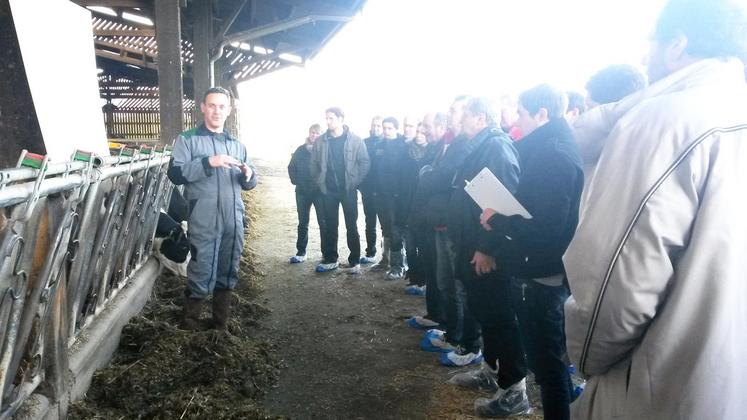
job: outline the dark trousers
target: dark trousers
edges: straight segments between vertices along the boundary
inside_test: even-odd
[[[455,267],[456,261],[456,254],[453,242],[446,231],[435,231],[436,260],[436,283],[445,320],[445,330],[446,340],[452,344],[468,347],[479,348],[480,329],[477,322],[468,309],[468,302],[467,293],[463,282],[457,278]]]
[[[377,194],[373,192],[365,192],[361,191],[361,198],[365,220],[366,254],[367,257],[374,257],[377,252],[376,242],[377,238]]]
[[[306,255],[306,249],[308,242],[308,227],[310,219],[310,210],[313,204],[316,215],[317,222],[322,232],[324,223],[321,199],[321,193],[318,191],[300,191],[296,189],[296,203],[298,216],[297,239],[296,246],[297,250],[296,255],[302,256]]]
[[[556,286],[547,286],[531,280],[511,279],[511,299],[518,318],[522,340],[525,348],[530,370],[535,374],[536,381],[540,387],[545,419],[570,419],[569,406],[572,393],[572,384],[564,358],[566,351],[564,328],[564,304],[570,294],[566,285]]]
[[[444,311],[441,294],[437,284],[436,269],[436,251],[435,236],[433,231],[429,229],[421,232],[422,247],[420,247],[420,261],[425,279],[426,283],[426,309],[428,318],[442,325],[447,321]]]
[[[360,239],[357,228],[358,209],[357,202],[357,193],[354,189],[353,191],[336,194],[322,194],[322,201],[325,224],[321,236],[323,260],[324,263],[330,263],[337,262],[339,257],[337,249],[339,221],[339,209],[342,205],[343,214],[347,233],[347,243],[350,253],[347,261],[352,265],[358,265],[360,258]]]
[[[485,276],[477,276],[472,265],[467,261],[461,261],[460,275],[464,280],[464,284],[467,291],[469,309],[479,324],[482,334],[484,359],[493,369],[498,361],[498,385],[505,390],[525,377],[527,372],[527,366],[517,321],[510,299],[510,279],[506,276],[496,272],[491,273]],[[466,341],[470,337],[464,337]]]
[[[396,194],[390,194],[382,193],[378,195],[377,209],[382,228],[382,233],[384,237],[390,239],[390,266],[404,268],[403,253],[406,229],[406,214],[407,204],[405,199]]]

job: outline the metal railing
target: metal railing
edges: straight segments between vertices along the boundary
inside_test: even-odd
[[[101,157],[77,151],[70,162],[52,163],[45,157],[23,152],[16,168],[0,170],[0,419],[8,419],[33,392],[40,390],[54,401],[64,390],[68,373],[68,349],[79,339],[80,334],[105,307],[149,257],[160,209],[166,206],[173,186],[165,177],[171,149],[160,147],[124,148],[119,156]]]

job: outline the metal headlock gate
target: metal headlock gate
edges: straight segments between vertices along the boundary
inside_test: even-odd
[[[173,186],[166,177],[170,147],[121,148],[119,156],[101,157],[84,152],[76,152],[70,162],[52,163],[46,157],[23,152],[16,168],[0,170],[0,419],[10,418],[33,392],[39,391],[52,398],[58,397],[65,387],[69,350],[95,318],[128,282],[149,257],[160,209],[166,206]]]

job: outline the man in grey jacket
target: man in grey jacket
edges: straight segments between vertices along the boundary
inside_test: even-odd
[[[744,74],[745,41],[747,37],[747,14],[742,0],[670,0],[665,6],[654,29],[648,67],[650,86],[615,103],[594,108],[581,116],[574,126],[582,157],[596,168],[583,193],[578,229],[563,259],[572,294],[565,307],[568,354],[588,380],[585,390],[571,408],[575,418],[626,419],[743,419],[747,410],[747,361],[744,350],[747,346],[747,281],[747,198],[744,191],[747,185],[747,112],[747,86]]]
[[[204,123],[179,135],[176,140],[167,176],[175,185],[185,185],[184,194],[189,204],[188,230],[191,258],[188,267],[188,285],[185,297],[181,327],[192,331],[199,327],[199,315],[202,302],[209,294],[213,294],[212,306],[214,327],[225,331],[230,314],[231,292],[237,283],[240,257],[243,249],[244,232],[243,219],[245,210],[240,191],[254,188],[257,183],[256,173],[244,145],[232,137],[224,128],[225,121],[231,111],[231,97],[228,91],[219,87],[212,87],[204,94],[200,107],[204,117]]]
[[[344,113],[340,108],[332,107],[325,111],[328,130],[316,142],[312,151],[311,166],[311,178],[317,182],[322,193],[322,205],[324,213],[325,225],[321,232],[321,242],[323,261],[315,267],[317,272],[326,272],[338,268],[338,253],[337,249],[339,218],[339,207],[342,206],[347,233],[347,242],[350,252],[348,260],[351,274],[360,274],[360,239],[357,228],[358,209],[357,198],[357,188],[364,179],[370,168],[369,156],[365,145],[359,137],[351,132],[344,122]]]

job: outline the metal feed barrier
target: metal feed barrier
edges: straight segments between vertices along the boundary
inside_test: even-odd
[[[170,148],[159,147],[121,148],[118,156],[102,157],[77,151],[70,162],[52,163],[46,157],[23,152],[16,168],[0,170],[0,419],[10,418],[31,394],[39,392],[56,402],[67,386],[69,349],[80,339],[84,340],[86,328],[128,282],[149,257],[160,209],[166,206],[173,186],[166,177]]]

